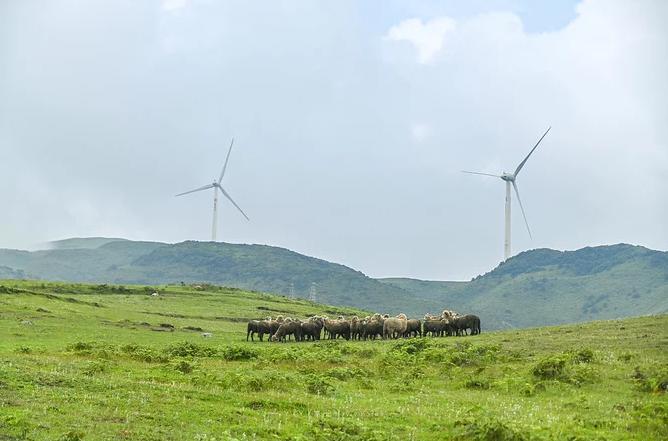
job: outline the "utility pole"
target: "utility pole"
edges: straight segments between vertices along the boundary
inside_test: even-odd
[[[314,282],[312,282],[310,289],[309,300],[313,302],[316,302],[317,300],[317,284]]]
[[[291,282],[289,288],[289,297],[290,299],[294,299],[295,298],[294,283]]]

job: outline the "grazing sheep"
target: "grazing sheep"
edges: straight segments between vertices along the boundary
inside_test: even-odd
[[[302,323],[297,321],[292,320],[290,321],[286,321],[282,323],[276,332],[271,338],[271,341],[277,342],[279,341],[284,342],[286,336],[294,335],[296,341],[300,341],[302,338]]]

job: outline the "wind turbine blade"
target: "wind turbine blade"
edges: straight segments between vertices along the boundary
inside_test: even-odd
[[[221,183],[224,176],[229,159],[232,148],[234,141],[234,136],[231,141],[224,165],[219,178],[218,183],[219,184]]]
[[[182,193],[175,195],[176,197],[192,193],[204,190],[211,188],[215,187],[214,186],[213,184],[209,184],[199,188]]]
[[[532,238],[531,232],[529,226],[523,207],[518,190],[518,188],[515,182],[516,181],[512,181],[513,186],[521,209],[530,238]]]
[[[548,128],[541,138],[540,138],[536,144],[525,158],[518,166],[514,173],[514,176],[518,176],[517,175],[529,158],[534,151],[538,146],[543,139],[547,134],[550,131],[551,127],[548,127]]]
[[[225,197],[227,197],[232,204],[236,207],[247,220],[250,220],[246,214],[243,211],[236,203],[231,197],[222,187],[218,187],[221,191]]]
[[[461,170],[463,171],[460,172],[470,174],[483,175],[488,176],[501,178],[501,176],[492,174],[479,172],[465,171]]]

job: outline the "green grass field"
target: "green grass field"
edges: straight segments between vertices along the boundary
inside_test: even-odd
[[[245,343],[245,320],[279,314],[300,317],[317,313],[331,316],[363,313],[353,309],[326,306],[269,295],[215,287],[158,287],[159,297],[152,297],[153,288],[0,281],[0,440],[26,439],[35,440],[242,440],[265,439],[294,440],[577,440],[668,439],[668,315],[574,325],[487,333],[478,336],[358,342]]]

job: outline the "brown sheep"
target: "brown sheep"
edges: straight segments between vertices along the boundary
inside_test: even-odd
[[[294,335],[296,341],[300,341],[302,337],[302,331],[301,322],[292,320],[283,322],[276,332],[271,338],[271,341],[277,342],[278,341],[284,342],[286,336]]]
[[[384,320],[383,327],[383,339],[387,339],[390,338],[395,339],[403,336],[406,331],[407,325],[407,319],[405,314],[400,314],[396,317],[388,318]]]

